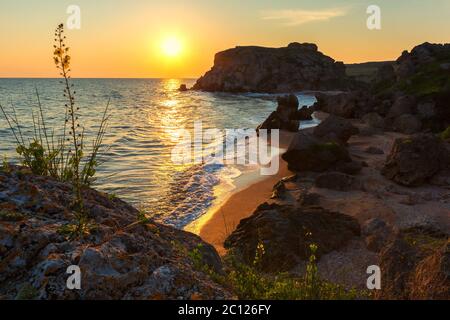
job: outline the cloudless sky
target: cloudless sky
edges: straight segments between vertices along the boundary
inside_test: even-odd
[[[450,0],[290,0],[219,0],[195,0],[189,1],[157,0],[0,0],[0,77],[56,77],[57,73],[52,60],[53,32],[58,23],[67,21],[68,15],[66,11],[69,5],[78,5],[81,9],[81,29],[66,32],[71,49],[73,76],[81,77],[198,77],[211,68],[215,52],[240,45],[256,45],[276,47],[286,46],[290,42],[313,42],[319,46],[319,50],[337,60],[347,63],[396,59],[402,51],[424,42],[450,42]],[[366,28],[367,7],[374,4],[381,8],[382,30],[371,31]],[[175,57],[164,56],[160,45],[169,37],[178,38],[182,45],[181,55]]]

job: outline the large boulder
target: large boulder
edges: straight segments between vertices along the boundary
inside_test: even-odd
[[[345,147],[340,144],[332,142],[324,142],[312,134],[311,130],[301,130],[296,134],[288,148],[287,152],[282,155],[283,159],[288,162],[289,169],[295,171],[309,171],[322,172],[333,168],[339,163],[352,161]]]
[[[292,92],[304,90],[337,90],[349,88],[350,81],[345,73],[345,67],[343,63],[336,62],[331,58],[317,51],[317,45],[311,44],[290,43],[287,47],[277,48],[270,48],[254,46],[242,46],[220,52],[215,55],[214,66],[205,75],[198,79],[193,88],[197,90],[235,92]]]
[[[385,122],[383,118],[378,113],[374,112],[370,112],[370,113],[365,114],[362,118],[363,121],[370,126],[374,128],[383,129],[385,125]]]
[[[420,131],[422,127],[422,123],[418,117],[414,115],[410,114],[403,114],[398,117],[393,121],[392,128],[394,131],[403,133],[408,134],[418,133]]]
[[[194,296],[206,299],[232,298],[228,291],[209,279],[207,270],[222,273],[221,260],[214,248],[195,235],[145,219],[139,211],[121,200],[88,188],[83,189],[83,201],[88,220],[83,229],[83,237],[74,232],[73,192],[70,184],[62,183],[47,177],[36,176],[22,168],[12,167],[10,172],[0,171],[0,296],[4,299],[176,299],[189,299]],[[81,270],[81,290],[70,290],[66,287],[67,267],[77,264]],[[195,262],[188,256],[189,252],[195,252],[199,259]],[[204,272],[198,266],[205,267]]]
[[[245,263],[253,264],[258,244],[263,244],[265,253],[259,266],[264,270],[270,272],[289,271],[302,261],[307,260],[310,254],[309,244],[314,244],[318,245],[317,254],[318,258],[327,253],[342,248],[352,239],[360,235],[360,227],[356,219],[340,213],[329,211],[319,207],[304,207],[298,208],[267,203],[258,207],[251,217],[242,220],[236,229],[226,240],[224,246]]]
[[[449,164],[449,156],[448,151],[443,142],[437,137],[431,134],[418,134],[407,138],[400,138],[396,140],[390,153],[382,170],[382,174],[388,178],[400,184],[407,186],[418,186],[424,183],[442,169],[446,168]]]
[[[360,131],[348,120],[334,115],[330,115],[323,121],[319,125],[314,128],[314,135],[324,141],[328,141],[335,142],[340,144],[345,145],[351,136],[356,134]]]
[[[413,113],[416,106],[416,100],[413,96],[403,95],[395,99],[394,103],[389,111],[387,115],[388,118],[395,118],[400,116],[404,114],[409,114]]]

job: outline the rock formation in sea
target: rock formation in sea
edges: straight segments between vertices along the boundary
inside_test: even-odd
[[[312,120],[312,114],[314,111],[314,109],[306,106],[301,107],[303,108],[298,109],[299,103],[297,96],[292,94],[278,97],[277,100],[278,105],[276,110],[270,114],[268,118],[260,125],[257,128],[257,132],[261,129],[277,129],[295,132],[299,130],[300,121]]]
[[[232,92],[292,92],[306,90],[340,90],[349,89],[352,85],[352,81],[346,76],[344,63],[336,61],[320,52],[315,44],[307,43],[290,43],[287,47],[277,48],[270,48],[254,46],[241,46],[223,51],[216,54],[213,68],[204,75],[198,79],[193,88],[197,90]]]

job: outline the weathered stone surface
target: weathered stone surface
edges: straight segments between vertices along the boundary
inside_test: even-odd
[[[412,114],[416,106],[416,99],[412,96],[406,96],[402,95],[397,98],[389,111],[387,115],[388,118],[396,118],[400,116],[406,114]]]
[[[257,132],[261,129],[276,129],[285,130],[293,132],[297,132],[300,124],[298,117],[298,106],[299,104],[298,99],[295,95],[291,94],[291,95],[282,96],[277,98],[277,103],[278,103],[276,111],[272,112],[269,116],[261,125],[257,127]]]
[[[377,154],[381,155],[385,153],[384,152],[382,149],[372,146],[370,146],[368,147],[363,151],[369,154]]]
[[[370,112],[370,113],[365,114],[362,118],[363,121],[372,127],[377,128],[383,129],[385,126],[385,122],[383,118],[378,113],[374,112]]]
[[[368,100],[366,96],[361,92],[354,91],[356,92],[345,92],[336,94],[332,94],[322,93],[316,94],[316,99],[317,101],[314,105],[314,109],[322,111],[334,115],[345,118],[351,118],[355,117],[359,110],[364,107]]]
[[[403,114],[395,119],[392,125],[392,129],[395,131],[403,133],[408,134],[418,133],[421,129],[422,128],[422,124],[420,120],[417,116],[410,114]]]
[[[64,228],[75,218],[71,208],[73,194],[71,186],[46,177],[34,176],[24,169],[13,167],[11,172],[0,172],[0,297],[12,299],[25,296],[29,299],[174,299],[181,297],[188,300],[193,294],[206,299],[217,299],[230,297],[229,293],[214,282],[203,272],[195,268],[189,253],[199,249],[201,259],[200,263],[220,273],[222,268],[220,258],[214,248],[195,235],[153,222],[137,222],[138,211],[119,199],[111,199],[107,195],[88,188],[83,190],[84,206],[92,227],[90,233],[79,239],[71,240]],[[66,270],[69,265],[78,265],[81,269],[81,290],[67,290],[66,285],[67,275]]]
[[[313,132],[315,136],[319,138],[324,141],[330,142],[336,142],[340,144],[345,145],[351,136],[356,134],[360,131],[348,120],[334,115],[330,115],[316,127],[315,127]]]
[[[352,217],[339,213],[329,211],[319,207],[307,207],[297,208],[286,206],[263,204],[248,218],[241,220],[236,230],[225,240],[225,247],[232,250],[235,255],[246,263],[252,264],[254,260],[257,246],[260,242],[264,245],[265,253],[261,262],[261,268],[269,272],[288,271],[302,261],[307,260],[310,254],[309,245],[313,243],[318,246],[317,254],[319,258],[324,254],[343,247],[352,239],[360,235],[360,228],[358,222]]]
[[[300,130],[293,139],[286,153],[282,155],[283,159],[288,162],[288,166],[290,170],[299,171],[309,171],[322,172],[334,167],[336,165],[341,162],[350,162],[351,160],[347,150],[344,146],[336,143],[325,143],[323,142],[313,134],[311,130]]]
[[[343,173],[337,172],[327,172],[319,175],[315,180],[315,186],[319,188],[324,188],[338,191],[342,191],[346,192],[356,188],[356,182],[355,178],[349,175]]]
[[[422,184],[435,175],[440,170],[446,168],[449,164],[449,158],[448,151],[440,139],[430,134],[420,134],[405,138],[397,139],[387,160],[382,170],[382,174],[388,178],[400,184],[407,186],[417,186]]]
[[[345,67],[343,63],[338,62],[316,50],[318,46],[311,44],[290,43],[287,47],[279,48],[269,48],[253,46],[244,46],[226,50],[216,54],[213,68],[199,79],[193,87],[198,90],[234,92],[292,92],[304,90],[331,90],[344,89],[349,86],[349,81],[345,73]]]
[[[362,233],[365,238],[365,242],[368,249],[375,252],[380,252],[385,246],[388,242],[392,236],[393,232],[387,225],[384,221],[378,218],[373,218],[366,221],[362,226]]]

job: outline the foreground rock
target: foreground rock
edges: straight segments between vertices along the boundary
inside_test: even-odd
[[[314,129],[314,135],[324,141],[329,142],[334,142],[338,143],[342,145],[346,145],[351,136],[356,134],[360,131],[348,120],[334,115],[330,115],[316,127]]]
[[[221,261],[215,250],[195,235],[149,221],[137,222],[138,211],[119,199],[113,199],[89,188],[83,191],[84,204],[91,221],[87,229],[92,229],[82,240],[71,240],[69,229],[73,216],[70,206],[72,202],[72,191],[70,185],[58,182],[46,177],[35,176],[22,169],[13,167],[11,172],[0,172],[0,297],[6,299],[22,298],[27,299],[187,299],[194,297],[208,299],[220,299],[230,297],[229,293],[209,279],[207,275],[197,270],[189,254],[198,251],[201,257],[199,263],[217,272],[221,273]],[[66,270],[69,265],[78,265],[81,270],[81,290],[67,290],[66,285],[67,275]]]
[[[381,253],[380,262],[382,285],[381,291],[377,291],[375,298],[381,299],[449,299],[450,295],[450,242],[448,235],[428,229],[416,228],[412,228],[400,232],[396,237]]]
[[[382,174],[388,178],[400,184],[407,186],[418,186],[424,183],[441,170],[444,169],[450,165],[449,153],[444,144],[439,138],[431,134],[419,134],[406,138],[397,139],[387,160],[382,170]]]
[[[317,254],[319,258],[325,254],[343,247],[353,238],[360,236],[360,228],[358,222],[352,217],[339,213],[329,211],[319,207],[310,207],[296,208],[274,204],[270,205],[266,203],[258,207],[251,217],[241,220],[237,228],[225,241],[225,247],[232,250],[234,254],[248,264],[253,264],[258,244],[263,243],[265,252],[261,262],[261,268],[269,272],[288,271],[303,261],[307,260],[310,254],[309,244],[314,244],[318,246]]]
[[[291,92],[305,90],[334,90],[347,89],[351,84],[345,73],[345,65],[341,62],[336,62],[331,58],[318,51],[315,44],[290,43],[287,47],[279,48],[269,48],[253,46],[238,47],[220,52],[216,54],[213,68],[197,81],[193,88],[197,90],[235,92]]]

